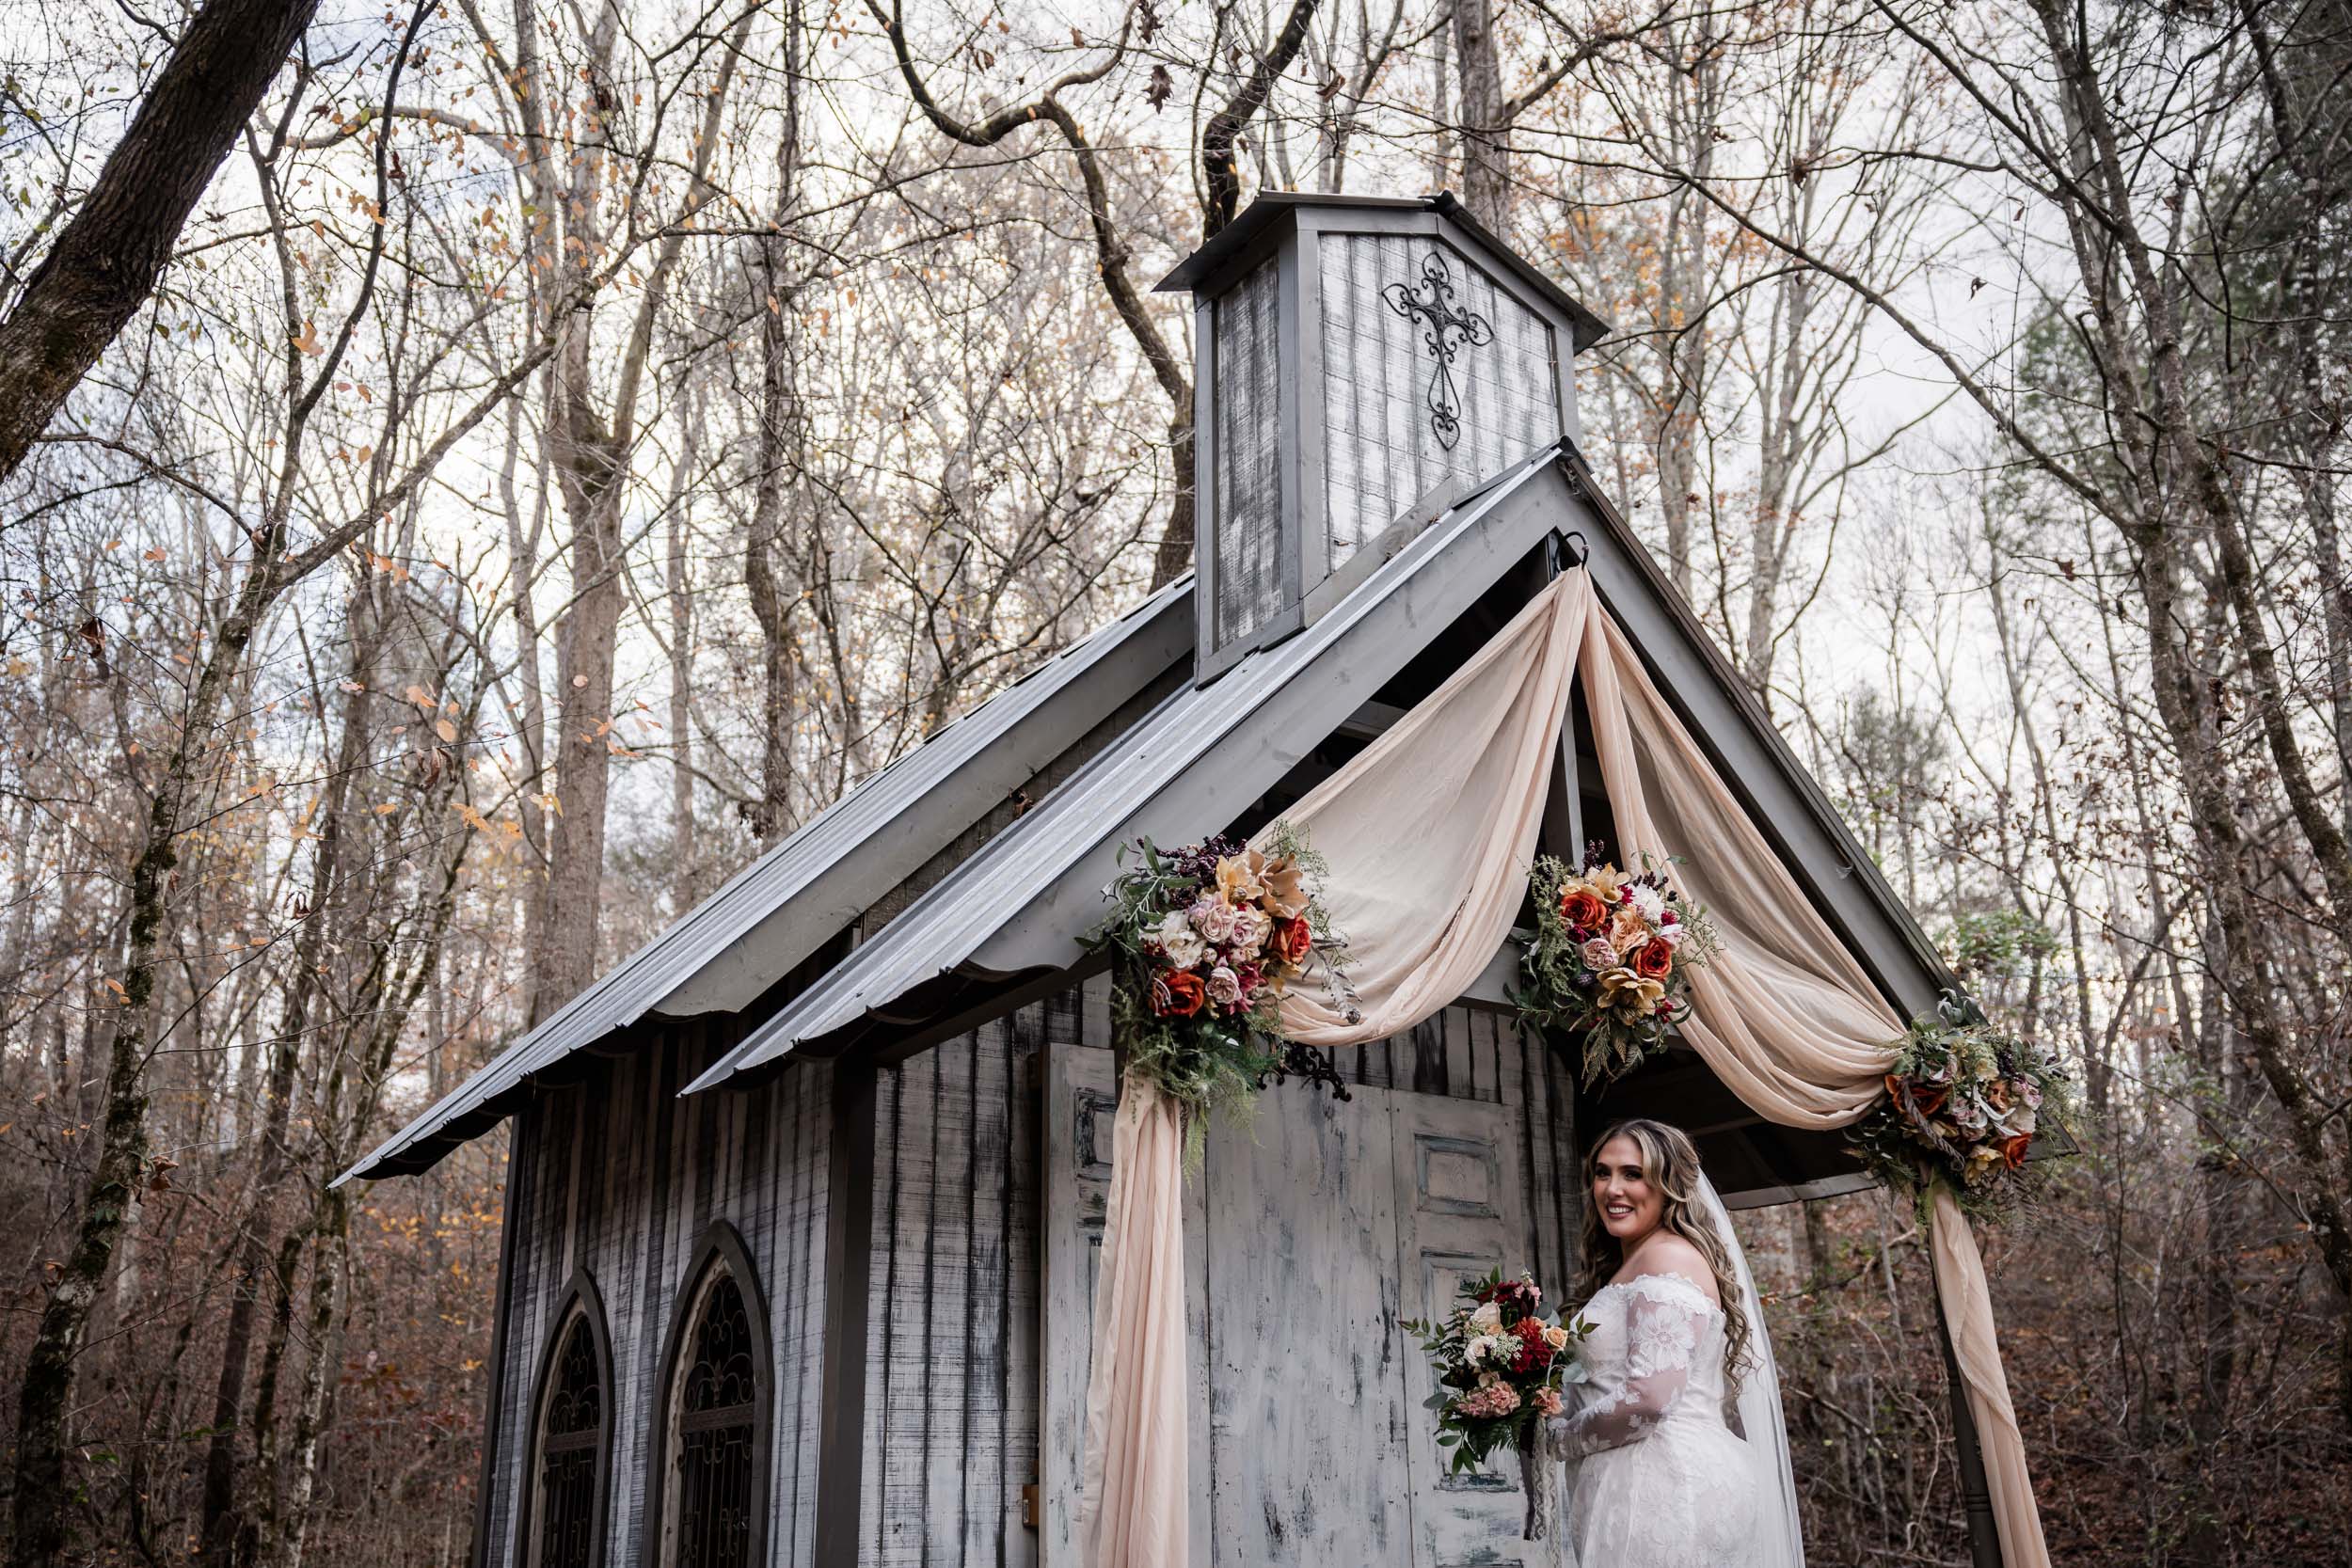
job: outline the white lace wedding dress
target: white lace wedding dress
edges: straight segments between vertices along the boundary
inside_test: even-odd
[[[1571,1464],[1570,1518],[1577,1560],[1586,1568],[1731,1568],[1779,1560],[1778,1513],[1764,1456],[1724,1422],[1725,1318],[1696,1284],[1677,1275],[1645,1274],[1605,1286],[1581,1314],[1594,1325],[1579,1354],[1592,1375],[1574,1412],[1548,1423],[1550,1450]]]

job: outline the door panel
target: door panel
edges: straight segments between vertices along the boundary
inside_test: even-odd
[[[1403,1439],[1407,1421],[1401,1360],[1407,1344],[1396,1329],[1396,1190],[1387,1095],[1372,1090],[1341,1103],[1294,1086],[1262,1096],[1250,1129],[1221,1128],[1212,1134],[1204,1177],[1208,1192],[1213,1521],[1217,1568],[1295,1563],[1354,1567],[1410,1560],[1412,1493]]]
[[[1518,1115],[1498,1104],[1401,1094],[1391,1096],[1403,1319],[1430,1319],[1451,1309],[1460,1286],[1501,1266],[1514,1272],[1528,1267]],[[1422,1406],[1436,1386],[1420,1348],[1406,1337],[1405,1374],[1416,1527],[1412,1561],[1416,1568],[1519,1562],[1523,1505],[1515,1459],[1501,1459],[1492,1471],[1447,1476],[1432,1417]]]

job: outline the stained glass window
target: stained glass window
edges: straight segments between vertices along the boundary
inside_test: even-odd
[[[692,1318],[680,1356],[677,1411],[672,1441],[675,1568],[748,1568],[752,1554],[755,1434],[759,1391],[753,1326],[741,1289],[724,1266],[715,1266]]]
[[[595,1568],[596,1508],[608,1400],[595,1336],[584,1311],[573,1311],[563,1337],[547,1390],[540,1430],[532,1560],[536,1568]]]

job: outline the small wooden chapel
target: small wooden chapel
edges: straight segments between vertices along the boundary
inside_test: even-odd
[[[1089,1330],[1118,1084],[1106,977],[1078,940],[1100,921],[1119,845],[1251,832],[1381,735],[1561,573],[1581,566],[1688,730],[1894,1012],[1920,1016],[1954,983],[1934,950],[1599,489],[1584,454],[1575,364],[1606,327],[1450,200],[1266,195],[1160,285],[1193,296],[1200,521],[1196,569],[951,723],[807,824],[369,1155],[345,1180],[414,1174],[511,1117],[511,1154],[474,1560],[480,1568],[1075,1566]],[[1350,1099],[1275,1087],[1254,1129],[1216,1128],[1186,1197],[1193,1560],[1202,1568],[1441,1568],[1522,1561],[1517,1473],[1447,1477],[1422,1409],[1428,1369],[1398,1320],[1439,1314],[1460,1280],[1499,1264],[1565,1287],[1576,1270],[1581,1140],[1618,1115],[1650,1114],[1687,1128],[1733,1209],[1835,1195],[1867,1183],[1839,1137],[1763,1123],[1683,1049],[1590,1096],[1564,1053],[1514,1025],[1507,947],[1475,987],[1409,1035],[1334,1056]],[[1557,749],[1542,840],[1555,854],[1614,839],[1581,700]],[[1997,1561],[1962,1404],[1963,1460],[1977,1562]]]

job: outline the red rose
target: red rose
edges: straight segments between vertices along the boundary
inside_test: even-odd
[[[1673,963],[1673,950],[1664,942],[1652,939],[1635,950],[1630,957],[1630,966],[1637,974],[1645,978],[1664,979],[1671,971]]]
[[[1560,913],[1564,922],[1572,928],[1588,929],[1599,927],[1607,923],[1607,911],[1601,900],[1589,889],[1578,888],[1564,893],[1560,901]]]
[[[1200,1012],[1205,1002],[1205,992],[1202,981],[1197,974],[1187,970],[1168,972],[1155,980],[1152,990],[1153,1011],[1162,1017],[1190,1017]]]
[[[2031,1135],[2020,1133],[2012,1136],[2003,1142],[2001,1148],[2003,1158],[2008,1168],[2013,1170],[2020,1168],[2025,1162],[2032,1140]]]
[[[1512,1369],[1515,1373],[1525,1374],[1538,1370],[1548,1364],[1552,1354],[1551,1349],[1543,1337],[1543,1325],[1534,1318],[1521,1320],[1515,1329],[1520,1342]]]
[[[1311,949],[1311,933],[1309,921],[1303,917],[1275,921],[1272,944],[1276,957],[1284,962],[1295,966],[1303,963]]]

